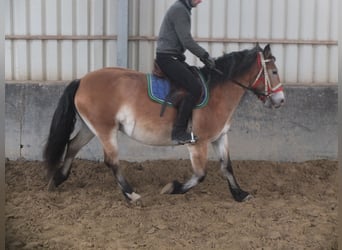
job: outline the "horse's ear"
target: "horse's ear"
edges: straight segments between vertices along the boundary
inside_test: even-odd
[[[259,46],[259,42],[256,42],[255,48],[256,46],[257,49],[261,49],[260,44]]]
[[[265,58],[270,58],[272,55],[271,51],[270,44],[267,44],[264,49],[263,52]]]

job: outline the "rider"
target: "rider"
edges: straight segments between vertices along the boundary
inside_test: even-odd
[[[168,10],[162,22],[157,42],[156,57],[156,61],[159,67],[169,79],[184,88],[187,92],[179,107],[177,117],[173,127],[171,136],[172,140],[180,144],[191,143],[193,138],[197,142],[197,137],[192,137],[190,133],[187,132],[187,125],[193,109],[200,97],[201,93],[200,83],[189,69],[188,65],[185,61],[186,58],[184,54],[186,50],[188,50],[195,55],[210,69],[216,68],[214,59],[210,57],[208,52],[196,43],[193,39],[191,33],[191,10],[203,1],[201,0],[177,0]]]

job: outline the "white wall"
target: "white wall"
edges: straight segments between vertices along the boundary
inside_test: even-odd
[[[272,47],[283,82],[287,83],[322,84],[337,83],[338,62],[337,31],[338,17],[337,8],[338,0],[204,0],[193,12],[193,35],[215,58],[223,53],[252,47],[257,40],[263,45],[267,42],[272,43]],[[6,68],[6,80],[53,80],[69,80],[83,76],[86,72],[99,68],[116,65],[116,45],[118,0],[6,0],[6,41],[5,46]],[[164,12],[175,0],[129,0],[129,46],[128,67],[144,72],[150,72],[155,50],[155,41]],[[189,63],[202,65],[192,54],[187,53]]]

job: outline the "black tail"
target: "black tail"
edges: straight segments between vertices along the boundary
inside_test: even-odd
[[[48,170],[48,175],[53,174],[57,169],[63,155],[66,146],[69,141],[70,136],[74,129],[75,124],[76,120],[76,110],[74,102],[74,97],[77,90],[79,86],[80,80],[78,79],[71,82],[65,89],[62,95],[59,100],[58,105],[54,113],[51,124],[48,139],[43,152],[43,158],[47,166]]]

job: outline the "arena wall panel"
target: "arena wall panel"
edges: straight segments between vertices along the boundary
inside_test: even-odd
[[[262,44],[271,43],[283,82],[293,84],[326,84],[337,83],[338,61],[337,45],[338,35],[337,29],[338,17],[337,9],[338,0],[281,0],[277,1],[267,0],[216,0],[214,1],[205,1],[194,10],[192,15],[193,23],[192,31],[195,39],[215,57],[233,51],[252,47],[257,41]],[[87,72],[104,67],[117,66],[118,46],[117,48],[119,0],[6,0],[6,30],[5,34],[6,80],[66,81],[81,77]],[[164,13],[175,0],[128,0],[128,51],[127,55],[128,67],[144,72],[150,72],[155,54],[156,40]],[[202,65],[200,61],[188,52],[187,61],[191,64]]]
[[[229,141],[231,157],[236,160],[302,161],[317,159],[337,159],[337,123],[338,101],[337,94],[338,88],[334,85],[310,86],[302,85],[298,86],[286,85],[285,88],[287,100],[285,105],[279,109],[270,109],[264,108],[261,102],[252,94],[246,93],[233,117],[233,121],[229,133]],[[30,160],[42,160],[42,152],[49,130],[51,119],[59,98],[63,91],[65,83],[44,84],[40,83],[14,83],[6,85],[6,121],[5,126],[6,138],[5,142],[7,158],[12,159],[24,158]],[[119,158],[124,160],[135,161],[161,159],[190,159],[185,146],[171,147],[155,147],[142,145],[132,140],[120,133],[119,138]],[[78,157],[93,160],[103,160],[103,153],[97,139],[93,139],[89,144],[82,149]],[[209,159],[218,159],[210,147]]]

